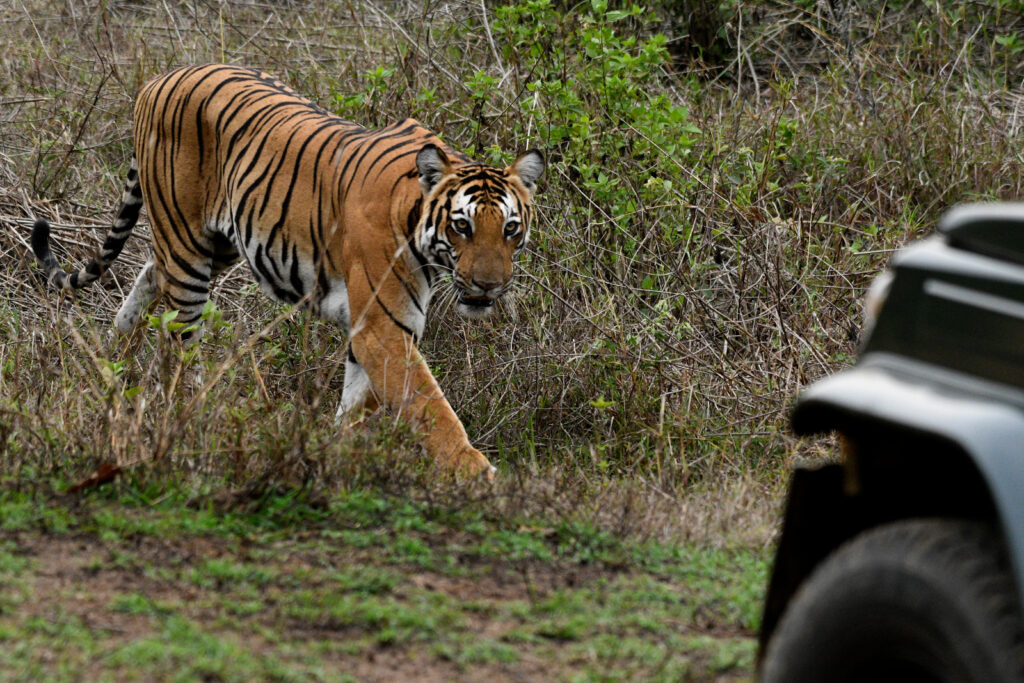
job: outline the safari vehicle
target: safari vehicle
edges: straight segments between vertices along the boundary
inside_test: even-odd
[[[867,296],[868,321],[857,365],[816,383],[801,393],[792,414],[792,427],[800,436],[838,432],[842,462],[794,472],[762,623],[759,674],[764,682],[875,681],[1024,681],[1024,291],[1024,203],[962,205],[942,217],[936,235],[901,250]]]

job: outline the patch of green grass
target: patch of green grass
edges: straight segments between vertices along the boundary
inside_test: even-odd
[[[104,658],[106,664],[116,670],[144,670],[150,675],[169,680],[213,679],[227,681],[247,681],[261,679],[291,679],[295,673],[289,665],[272,656],[258,654],[234,637],[208,631],[199,624],[176,615],[170,615],[164,622],[158,635],[136,640],[115,650]]]
[[[237,562],[230,558],[212,558],[204,561],[198,566],[189,571],[189,580],[200,587],[222,589],[231,589],[243,586],[251,586],[258,589],[272,583],[278,578],[279,574],[276,570],[263,566],[254,564]]]
[[[630,636],[624,637],[608,635],[595,638],[583,644],[573,645],[572,654],[588,663],[579,680],[594,681],[610,681],[642,678],[646,680],[659,681],[687,680],[692,677],[694,667],[693,658],[702,654],[701,649],[680,647],[683,643],[673,634],[665,634],[659,643]]]
[[[752,551],[748,549],[706,548],[679,545],[647,544],[634,548],[634,559],[645,569],[685,586],[688,592],[705,596],[710,608],[730,622],[737,623],[750,630],[756,630],[760,623],[764,590],[767,583],[771,559],[771,549]]]
[[[700,677],[747,671],[752,667],[756,653],[756,645],[752,640],[735,638],[715,638],[708,636],[689,636],[665,630],[658,640],[629,636],[605,635],[571,646],[572,655],[588,663],[580,680],[606,681],[639,679],[655,681],[691,680],[698,672],[704,672]]]
[[[239,599],[235,597],[222,597],[218,604],[227,614],[238,617],[255,617],[266,611],[267,607],[266,602],[262,597],[249,599]]]
[[[136,615],[161,616],[173,613],[178,606],[154,600],[148,596],[135,592],[117,595],[111,600],[108,608],[113,611]]]
[[[0,571],[0,617],[6,614],[16,614],[19,610],[30,598],[30,590],[27,580],[18,577],[28,564],[12,563],[8,566],[13,566],[14,571],[7,573]]]
[[[7,531],[35,530],[62,533],[67,531],[71,522],[66,508],[62,506],[55,506],[47,505],[45,500],[39,500],[28,494],[11,491],[6,491],[0,488],[0,530]]]
[[[391,553],[399,560],[423,566],[430,566],[434,557],[432,549],[419,537],[408,534],[399,534],[389,544]]]
[[[175,500],[166,502],[161,510],[162,514],[151,514],[139,515],[133,507],[113,506],[96,509],[92,518],[96,530],[110,540],[137,533],[150,536],[162,537],[186,534],[208,534],[229,535],[233,529],[232,519],[213,514],[210,510],[192,510],[182,506],[180,497],[175,496]]]
[[[513,664],[520,660],[521,654],[518,648],[510,644],[480,637],[470,633],[463,638],[454,641],[441,643],[434,646],[433,650],[436,655],[444,659],[450,660],[461,665],[494,664]]]
[[[460,630],[462,619],[457,606],[443,595],[417,590],[408,591],[400,600],[393,596],[373,596],[304,589],[296,592],[282,609],[284,616],[315,625],[325,631],[354,629],[363,631],[371,635],[377,643],[384,645],[434,640],[451,630]]]
[[[523,533],[519,531],[506,529],[500,529],[485,533],[481,533],[481,542],[470,551],[483,558],[502,558],[512,561],[530,560],[549,561],[554,558],[554,553],[544,538],[531,533]]]
[[[0,576],[8,579],[17,578],[30,564],[30,560],[18,551],[18,547],[13,543],[9,541],[0,541]]]
[[[79,675],[88,662],[99,653],[102,634],[92,631],[79,617],[58,612],[45,617],[33,616],[11,619],[0,617],[0,670],[16,680],[65,680]]]
[[[694,632],[719,609],[717,594],[695,592],[685,584],[667,584],[648,577],[623,576],[606,582],[599,582],[585,588],[560,590],[531,605],[519,605],[514,612],[521,623],[503,636],[504,643],[535,644],[545,641],[573,644],[574,652],[594,652],[614,663],[630,662],[648,669],[677,656],[683,665],[697,653],[702,659],[702,666],[711,663],[719,670],[747,667],[751,663],[754,651],[751,639],[738,635],[727,638],[694,639]]]
[[[345,567],[325,573],[324,578],[331,583],[331,591],[337,591],[350,592],[354,594],[367,596],[385,594],[390,592],[403,581],[403,576],[396,571],[367,564],[353,567]]]

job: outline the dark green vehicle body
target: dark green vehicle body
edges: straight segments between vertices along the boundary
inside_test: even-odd
[[[1019,596],[1024,596],[1024,203],[964,205],[944,215],[936,235],[904,249],[892,260],[892,281],[872,330],[868,330],[857,365],[812,385],[799,398],[792,415],[792,426],[799,435],[839,432],[844,449],[842,463],[794,473],[778,551],[766,601],[761,633],[762,653],[794,592],[814,568],[844,541],[869,528],[909,517],[936,516],[987,520],[999,531],[1011,563]]]

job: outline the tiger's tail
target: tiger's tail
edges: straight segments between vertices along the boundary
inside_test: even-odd
[[[44,269],[47,280],[60,289],[72,290],[82,288],[96,281],[116,259],[120,254],[138,219],[143,200],[138,174],[137,162],[133,156],[122,198],[122,202],[116,218],[106,237],[101,250],[80,270],[70,274],[64,271],[57,261],[50,248],[50,224],[44,219],[37,219],[31,232],[31,248],[40,266]]]

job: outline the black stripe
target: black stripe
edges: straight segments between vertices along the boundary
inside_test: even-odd
[[[413,236],[421,218],[423,201],[422,196],[418,196],[408,214],[406,222],[406,236],[411,237]]]
[[[251,266],[258,274],[271,288],[275,297],[281,301],[286,303],[293,304],[297,302],[299,298],[292,292],[281,287],[279,279],[274,277],[268,270],[263,255],[262,245],[258,245],[254,258],[250,263]],[[270,264],[274,266],[272,259]]]
[[[357,146],[356,149],[352,150],[340,172],[337,176],[339,183],[344,179],[350,165],[355,161],[357,151],[361,148]],[[358,145],[366,142],[367,138],[362,136],[358,136],[362,139],[353,142]],[[347,196],[347,185],[342,194],[342,200]],[[348,150],[350,144],[346,143],[344,148]],[[372,147],[373,143],[371,142],[369,146]],[[356,138],[356,135],[351,136]]]
[[[300,276],[299,271],[299,259],[296,245],[292,245],[292,265],[290,273],[290,282],[298,297],[300,299],[305,295],[305,285]]]
[[[170,257],[181,270],[185,273],[187,277],[199,282],[209,282],[209,277],[196,269],[191,263],[180,255],[177,250],[171,249],[169,252]],[[195,285],[179,280],[169,273],[165,272],[166,277],[177,285],[183,288],[192,291],[207,291],[207,287],[200,289],[196,289]]]
[[[236,107],[236,100],[249,97],[252,93],[245,89],[239,89],[226,104],[218,115],[214,129],[218,136],[218,145],[220,138],[220,134],[224,127],[224,117],[230,113],[227,123],[229,124],[242,111],[242,107]],[[223,87],[230,83],[246,80],[240,77],[225,79],[218,87]]]
[[[176,318],[174,322],[180,323],[186,325],[186,326],[199,320],[202,316],[202,312],[201,310],[192,315],[185,317],[180,316]]]
[[[421,315],[425,313],[418,299],[418,295],[407,282],[402,278],[399,279],[414,305]]]
[[[369,145],[366,148],[356,161],[352,176],[346,185],[345,190],[346,195],[355,179],[359,174],[359,168],[366,157],[369,153],[386,140],[406,135],[417,126],[414,123],[405,128],[385,135],[379,135],[374,136],[373,142]],[[338,178],[344,179],[343,175]]]
[[[417,261],[420,265],[420,269],[424,274],[428,284],[428,288],[432,287],[434,275],[432,266],[415,244],[415,239],[414,237],[410,239],[409,244],[410,249]]]
[[[433,270],[429,262],[418,248],[416,231],[421,219],[423,198],[419,196],[414,203],[407,217],[406,225],[407,243],[410,250],[420,267],[420,271],[424,274],[429,289],[433,286],[433,279],[434,275]]]
[[[235,212],[235,219],[236,225],[241,226],[244,222],[245,232],[243,245],[247,248],[252,239],[252,234],[255,210],[255,206],[247,206],[249,203],[249,197],[262,185],[263,181],[269,173],[273,158],[271,157],[270,162],[266,164],[261,174],[245,188],[237,204]],[[240,177],[244,178],[260,159],[258,152],[249,167]],[[249,209],[248,214],[249,221],[243,220],[247,208]]]
[[[202,133],[202,116],[209,104],[220,92],[224,88],[230,84],[243,80],[248,80],[247,78],[239,76],[231,76],[227,77],[222,77],[218,83],[213,87],[211,91],[196,108],[196,126],[199,133],[199,158],[201,163],[204,157],[204,141]],[[245,92],[244,88],[233,96],[226,107],[221,112],[218,117],[214,131],[219,134],[220,130],[220,122],[224,115],[231,107],[234,101],[237,97]]]
[[[257,135],[259,127],[278,110],[292,106],[291,102],[278,102],[264,106],[251,114],[246,112],[247,116],[246,120],[242,123],[227,143],[227,149],[233,151],[239,140],[250,128],[253,128],[253,135]],[[239,107],[236,113],[244,111],[242,107]]]
[[[389,153],[404,146],[415,145],[414,149],[397,155],[391,159],[380,169],[379,173],[382,174],[394,163],[404,158],[415,155],[422,149],[422,140],[416,138],[399,142],[382,151],[366,170],[363,176],[361,187],[365,187],[366,182],[375,166]]]
[[[395,317],[380,298],[366,268],[365,263],[362,266],[368,283],[378,304],[395,325],[415,340],[415,334],[410,328]]]
[[[284,197],[281,201],[279,219],[270,229],[270,234],[268,238],[268,247],[277,231],[284,225],[293,192],[296,185],[302,160],[306,149],[313,140],[315,136],[334,125],[332,121],[319,126],[307,136],[296,153],[296,157],[293,164],[292,175]],[[291,137],[286,148],[291,142]],[[266,197],[263,204],[266,205]]]
[[[264,214],[272,196],[271,188],[276,180],[280,171],[288,157],[289,150],[295,137],[303,132],[302,125],[294,126],[292,131],[284,143],[280,148],[280,156],[265,189],[264,195],[258,211],[260,218]],[[279,220],[276,227],[269,230],[267,237],[267,247],[269,248],[272,244],[277,227],[283,224],[283,220]],[[297,158],[292,162],[296,173],[301,158]],[[287,210],[287,206],[283,205],[281,215],[285,214]],[[289,117],[280,123],[282,126],[293,117]],[[308,143],[308,138],[303,147]]]
[[[201,296],[196,299],[184,299],[172,293],[167,293],[168,297],[178,310],[185,308],[192,308],[201,303],[205,302],[207,296]]]

